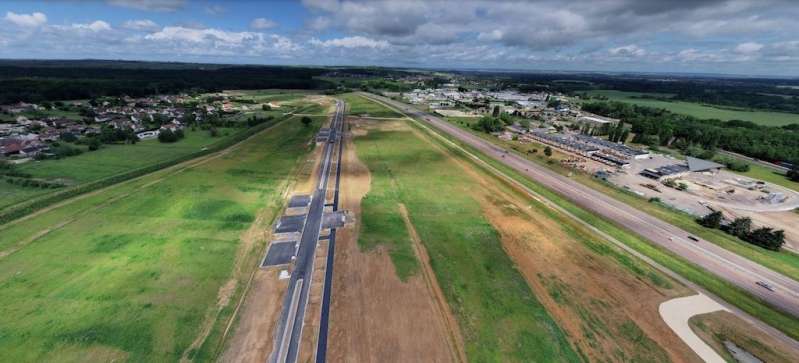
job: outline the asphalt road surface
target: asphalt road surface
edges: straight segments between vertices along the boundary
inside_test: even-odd
[[[799,317],[799,282],[774,271],[705,240],[694,241],[689,239],[689,233],[657,218],[649,215],[613,198],[570,179],[513,153],[507,152],[499,147],[437,117],[405,104],[372,94],[365,95],[388,104],[478,150],[565,197],[584,209],[605,217],[709,271],[795,317]],[[756,285],[757,280],[766,282],[774,286],[774,292]]]
[[[268,360],[275,363],[296,362],[300,346],[304,317],[312,278],[314,257],[320,234],[322,218],[324,211],[327,186],[332,156],[336,143],[325,142],[322,162],[320,164],[319,182],[312,195],[307,217],[302,232],[294,267],[288,285],[288,290],[285,296],[276,334],[274,349]],[[343,121],[344,103],[338,100],[336,107],[336,111],[331,124],[331,137],[337,137],[341,135],[340,129]],[[295,293],[296,289],[300,289],[299,293]],[[303,282],[298,284],[298,280]]]

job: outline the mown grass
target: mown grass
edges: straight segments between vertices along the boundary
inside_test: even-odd
[[[0,354],[8,361],[177,361],[199,333],[201,324],[209,312],[215,309],[219,288],[232,277],[234,257],[240,245],[239,237],[261,208],[278,209],[281,192],[298,160],[308,151],[307,141],[318,127],[304,127],[298,122],[288,120],[245,141],[228,153],[182,171],[164,170],[112,188],[3,228],[0,233],[0,251],[17,251],[0,259]],[[194,356],[212,361],[219,333],[217,323],[210,338]],[[22,243],[48,227],[53,230],[26,244]]]
[[[498,234],[484,216],[478,203],[470,194],[478,184],[466,176],[445,155],[409,131],[390,131],[370,130],[368,135],[354,139],[358,156],[370,169],[372,181],[370,191],[363,202],[363,229],[360,244],[366,247],[381,243],[391,249],[393,261],[401,277],[414,272],[418,264],[410,251],[410,242],[398,210],[398,202],[406,204],[411,220],[430,255],[430,262],[439,283],[458,321],[465,340],[465,349],[470,360],[481,362],[520,361],[580,361],[579,357],[568,342],[564,334],[533,294],[526,282],[504,251]]]
[[[357,94],[351,93],[338,96],[347,103],[349,114],[356,116],[383,117],[392,118],[398,118],[403,116],[397,112],[378,103],[372,101]]]
[[[595,90],[593,91],[587,91],[588,94],[606,96],[609,100],[624,102],[649,107],[662,108],[675,113],[693,116],[700,119],[741,120],[749,121],[766,126],[780,126],[795,123],[799,123],[799,114],[794,114],[781,112],[759,111],[746,110],[742,109],[724,108],[720,106],[706,105],[697,103],[681,101],[668,101],[656,99],[639,98],[644,95],[655,97],[663,97],[669,95],[659,94],[652,94],[633,92],[626,92],[611,90]]]

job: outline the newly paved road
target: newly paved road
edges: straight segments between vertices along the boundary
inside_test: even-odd
[[[288,290],[285,296],[276,334],[274,348],[268,362],[282,363],[287,362],[296,362],[298,356],[302,333],[304,317],[312,278],[314,257],[320,234],[322,218],[324,212],[327,187],[332,155],[336,143],[324,143],[323,159],[320,165],[319,180],[312,195],[305,224],[303,228],[294,268],[289,281]],[[339,137],[341,133],[340,129],[343,121],[344,103],[339,101],[336,106],[336,112],[331,123],[332,135]],[[300,289],[299,293],[294,291]],[[298,280],[303,282],[298,284]]]
[[[509,153],[493,144],[439,118],[419,110],[409,105],[371,94],[364,95],[385,103],[445,133],[499,161],[574,202],[579,206],[596,214],[601,215],[698,265],[795,317],[799,317],[799,282],[774,271],[707,241],[701,239],[697,242],[688,239],[689,233],[657,218],[649,215],[613,198],[570,179],[513,153]],[[775,287],[774,293],[754,284],[758,281],[766,281]]]

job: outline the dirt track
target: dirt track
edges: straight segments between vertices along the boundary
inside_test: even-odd
[[[357,244],[357,237],[360,226],[360,201],[369,189],[369,171],[356,157],[353,144],[349,139],[345,149],[342,174],[341,208],[352,211],[356,222],[338,230],[331,305],[328,360],[334,362],[446,362],[457,361],[450,349],[450,336],[447,332],[445,319],[439,312],[435,298],[431,294],[422,276],[416,274],[403,283],[397,276],[387,251],[379,248],[368,252],[361,252]]]

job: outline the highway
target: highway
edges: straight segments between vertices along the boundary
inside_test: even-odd
[[[337,101],[336,110],[331,123],[331,136],[336,142],[325,142],[322,160],[319,166],[319,180],[312,195],[305,224],[302,229],[299,246],[280,315],[275,336],[274,348],[268,359],[270,363],[296,362],[299,354],[304,318],[309,295],[314,267],[315,253],[319,240],[326,201],[326,195],[331,165],[332,155],[337,143],[340,143],[341,128],[344,112],[344,102]],[[319,334],[327,334],[326,330]]]
[[[604,217],[630,230],[760,298],[773,306],[799,318],[799,282],[774,271],[705,240],[693,241],[688,239],[689,233],[600,192],[515,154],[502,149],[483,139],[446,121],[403,103],[372,94],[363,94],[391,106],[476,149],[572,201],[582,208]],[[756,285],[756,281],[764,281],[775,287],[773,292]]]

